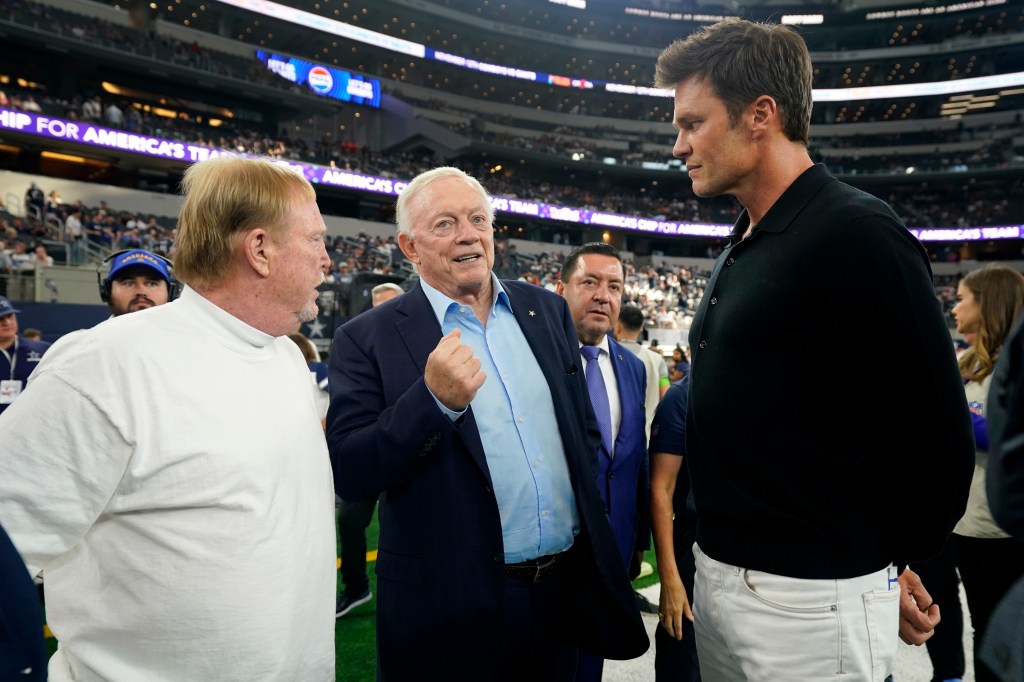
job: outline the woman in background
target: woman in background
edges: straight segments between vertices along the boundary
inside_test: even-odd
[[[64,202],[57,190],[51,190],[45,201],[45,209],[48,214],[59,215]]]
[[[966,513],[954,529],[952,542],[974,629],[974,657],[975,677],[980,682],[999,679],[981,662],[978,655],[992,611],[1011,585],[1024,574],[1024,540],[1013,538],[995,523],[988,506],[985,487],[988,447],[986,405],[994,365],[1015,320],[1024,308],[1024,275],[999,263],[988,265],[965,276],[958,285],[957,302],[952,311],[959,333],[975,335],[973,343],[959,356],[959,365],[975,428],[976,464]]]
[[[677,344],[672,353],[672,359],[669,365],[669,378],[671,383],[674,384],[681,382],[689,374],[690,366],[686,352],[681,346]]]

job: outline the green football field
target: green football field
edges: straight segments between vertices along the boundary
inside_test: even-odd
[[[375,678],[375,634],[376,598],[351,611],[343,618],[336,620],[335,633],[336,659],[336,678],[338,682],[373,682]],[[375,513],[367,532],[368,562],[367,570],[371,589],[376,595],[376,577],[373,569],[376,556],[378,529],[377,518]],[[655,566],[654,573],[636,580],[633,586],[640,588],[656,583],[658,579],[653,550],[649,550],[645,559]],[[57,642],[51,635],[47,639],[48,654],[52,655],[57,646]]]

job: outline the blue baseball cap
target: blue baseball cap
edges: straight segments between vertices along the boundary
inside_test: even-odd
[[[6,297],[0,296],[0,318],[14,313],[20,313],[21,311],[15,308],[13,305]]]
[[[118,273],[125,268],[141,266],[155,270],[170,285],[171,277],[167,261],[147,251],[139,249],[134,249],[115,255],[107,275],[107,281],[113,281]]]

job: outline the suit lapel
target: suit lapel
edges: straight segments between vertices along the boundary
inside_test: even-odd
[[[395,324],[396,332],[401,336],[420,375],[423,375],[428,357],[442,338],[442,329],[421,286],[417,285],[402,296],[397,311],[403,316]],[[478,464],[489,485],[493,485],[491,479],[478,429],[474,417],[472,407],[467,410],[464,423],[456,430],[456,434],[463,442],[473,459]]]
[[[585,411],[593,412],[585,391],[582,397],[587,401],[585,406],[570,392],[566,377],[579,375],[579,381],[583,382],[583,358],[575,346],[569,358],[552,347],[554,330],[559,340],[564,338],[560,328],[563,323],[561,319],[550,319],[558,309],[554,306],[544,305],[540,298],[526,288],[520,289],[510,283],[506,288],[514,314],[548,383],[567,453],[575,444],[582,451],[592,447],[594,452],[605,452],[604,457],[610,457],[600,445],[600,440],[595,431],[595,440],[593,444],[572,440],[573,434],[570,423],[572,419],[586,420]],[[591,422],[596,430],[596,422],[590,417]]]
[[[545,318],[536,298],[529,293],[503,284],[511,305],[513,313],[541,369],[553,391],[553,397],[557,397],[552,379],[563,374],[557,353],[552,352],[550,345],[550,330],[553,322]]]
[[[416,285],[401,297],[398,307],[398,313],[402,316],[395,322],[395,328],[406,346],[420,374],[424,372],[427,358],[442,338],[441,328],[437,321],[429,302],[421,286]]]
[[[624,353],[632,353],[609,336],[609,353],[615,376],[620,405],[620,424],[616,439],[616,448],[626,435],[627,427],[633,414],[636,397],[633,393],[633,382],[629,380],[625,366]]]

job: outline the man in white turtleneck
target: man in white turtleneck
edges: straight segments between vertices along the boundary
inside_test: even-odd
[[[175,274],[187,286],[177,301],[108,320],[47,355],[34,373],[31,385],[0,420],[0,517],[33,576],[46,571],[47,621],[60,646],[48,664],[50,682],[106,680],[274,680],[333,681],[335,560],[332,476],[326,445],[302,357],[286,334],[317,315],[317,288],[330,264],[323,238],[326,229],[311,185],[298,173],[265,160],[224,155],[190,166],[182,182],[185,194],[175,247]]]

